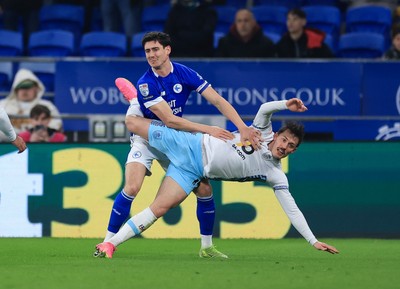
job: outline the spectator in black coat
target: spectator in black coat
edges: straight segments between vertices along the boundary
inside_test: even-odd
[[[213,44],[214,38],[214,33],[217,22],[217,14],[214,8],[203,1],[201,3],[197,0],[179,0],[171,9],[168,15],[164,31],[170,35],[173,44],[171,56],[176,57],[213,57],[214,48]]]
[[[274,43],[269,38],[264,35],[263,31],[256,21],[252,12],[247,9],[241,9],[236,12],[234,25],[233,23],[228,34],[220,39],[216,52],[216,57],[234,57],[251,58],[274,57],[275,53]]]
[[[289,11],[287,17],[287,27],[288,31],[280,40],[276,45],[277,56],[281,58],[330,58],[334,56],[330,48],[324,43],[325,33],[316,29],[309,28],[305,28],[307,22],[306,19],[306,15],[304,11],[296,8]]]

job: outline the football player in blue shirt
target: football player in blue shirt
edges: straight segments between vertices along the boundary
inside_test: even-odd
[[[260,132],[253,128],[248,127],[242,120],[232,105],[216,92],[207,81],[202,78],[197,72],[181,64],[171,61],[169,56],[171,52],[171,41],[168,34],[161,32],[149,32],[142,38],[142,44],[150,67],[137,83],[139,92],[133,100],[131,94],[137,90],[128,80],[122,78],[116,79],[116,85],[128,100],[136,102],[130,105],[136,108],[138,102],[144,117],[152,119],[160,119],[167,127],[186,131],[206,133],[223,140],[232,139],[232,134],[226,130],[218,127],[205,125],[192,122],[181,117],[191,92],[195,91],[200,94],[209,102],[219,109],[224,116],[235,124],[239,131],[242,143],[251,142],[258,149],[262,140]],[[127,159],[125,170],[125,184],[123,189],[116,198],[112,209],[107,232],[104,241],[106,242],[116,234],[129,215],[132,202],[140,190],[146,175],[151,175],[151,166],[154,159],[158,160],[164,169],[168,168],[169,161],[166,156],[150,147],[147,141],[138,136],[132,136],[131,149]],[[197,196],[197,216],[200,224],[201,244],[199,256],[203,258],[210,258],[214,257],[227,258],[227,256],[216,249],[212,242],[212,237],[215,215],[215,207],[210,184],[207,180],[202,180],[197,187],[193,190]],[[101,256],[100,252],[96,250],[94,257]]]

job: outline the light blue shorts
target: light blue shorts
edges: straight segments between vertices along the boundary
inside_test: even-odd
[[[202,152],[202,133],[192,133],[180,131],[166,127],[161,121],[152,121],[148,132],[149,140],[149,144],[166,155],[171,162],[165,174],[175,180],[182,188],[188,194],[195,188],[203,177],[204,167],[203,169]]]

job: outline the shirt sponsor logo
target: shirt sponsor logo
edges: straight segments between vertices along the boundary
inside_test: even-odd
[[[139,87],[140,93],[144,96],[148,96],[149,94],[149,88],[147,83],[143,83],[145,84],[140,84]]]
[[[173,87],[173,91],[176,93],[181,93],[182,91],[182,85],[180,84],[175,84]]]

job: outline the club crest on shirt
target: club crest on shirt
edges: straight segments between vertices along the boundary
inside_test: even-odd
[[[135,158],[139,158],[143,155],[142,154],[140,151],[136,151],[132,153],[132,157]]]
[[[161,139],[162,137],[162,132],[158,130],[157,130],[153,132],[153,137],[156,139]]]
[[[182,92],[182,85],[180,84],[175,84],[173,87],[173,91],[176,93],[178,93]]]
[[[143,83],[145,84],[140,84],[139,87],[140,93],[144,96],[148,96],[149,94],[149,88],[147,83]]]

